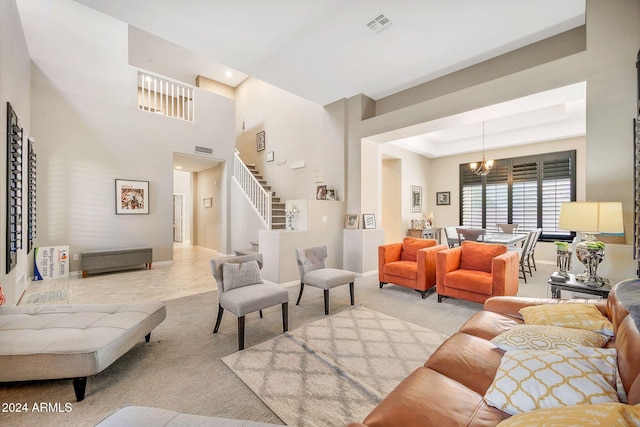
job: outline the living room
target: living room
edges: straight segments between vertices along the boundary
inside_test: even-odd
[[[20,116],[27,135],[34,137],[38,160],[38,246],[69,245],[72,253],[101,248],[147,245],[153,247],[154,265],[170,264],[174,258],[171,231],[174,153],[192,153],[194,146],[212,147],[215,158],[226,161],[225,177],[220,181],[222,200],[219,240],[210,248],[228,254],[256,239],[256,231],[246,230],[248,211],[234,209],[231,165],[236,148],[247,163],[256,163],[284,199],[314,199],[316,165],[324,165],[324,184],[336,189],[347,213],[375,213],[380,218],[383,202],[378,184],[379,155],[368,152],[371,144],[379,144],[387,133],[573,84],[586,82],[586,136],[571,141],[578,151],[578,200],[617,201],[623,204],[626,245],[612,245],[601,270],[615,282],[636,275],[633,257],[633,189],[632,122],[636,115],[636,72],[634,64],[639,45],[638,2],[633,0],[609,2],[586,1],[586,25],[548,42],[556,48],[540,54],[540,45],[522,48],[493,61],[487,61],[376,100],[359,94],[321,106],[250,76],[235,92],[233,99],[197,88],[196,118],[216,118],[188,123],[172,121],[136,109],[136,72],[144,66],[130,64],[128,51],[132,29],[123,22],[76,2],[3,1],[1,13],[0,58],[0,95],[4,109],[9,101]],[[428,172],[423,184],[425,210],[434,212],[437,225],[454,225],[459,217],[458,165],[478,160],[478,151],[458,156],[423,160]],[[116,216],[113,207],[113,181],[118,178],[148,180],[151,194],[150,216]],[[0,276],[9,306],[16,304],[32,276],[33,255],[20,250],[17,268]],[[538,259],[552,263],[556,261],[552,243],[542,242]],[[255,148],[256,133],[265,130],[267,150],[258,153]],[[435,205],[437,191],[451,191],[451,205]],[[515,155],[511,148],[486,152],[489,157],[503,158]],[[35,28],[46,29],[46,39],[32,40]],[[529,153],[548,149],[534,144],[518,150]],[[306,160],[306,168],[293,170],[290,164]],[[408,200],[410,187],[403,182],[403,200]],[[80,262],[71,260],[71,271],[78,274]],[[275,162],[267,162],[265,154],[275,151]],[[413,216],[403,216],[403,230]]]

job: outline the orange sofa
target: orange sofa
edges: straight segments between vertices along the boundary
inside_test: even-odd
[[[437,245],[437,240],[405,237],[402,243],[396,243],[378,246],[378,265],[380,289],[386,282],[414,289],[422,294],[422,299],[426,298],[427,290],[436,285],[436,253],[447,249],[447,245]]]
[[[518,288],[519,254],[514,251],[508,251],[507,246],[500,244],[491,244],[468,241],[463,241],[461,246],[444,251],[438,252],[436,262],[436,287],[439,303],[447,296],[479,303],[483,303],[492,296],[516,296]]]

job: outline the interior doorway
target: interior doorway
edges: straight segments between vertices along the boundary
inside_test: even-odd
[[[173,243],[183,243],[184,215],[184,195],[180,194],[173,194]]]

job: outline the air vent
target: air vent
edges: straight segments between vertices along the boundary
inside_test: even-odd
[[[196,146],[195,147],[195,152],[199,154],[213,155],[213,149],[208,147]]]
[[[379,16],[367,23],[368,28],[375,32],[375,33],[379,33],[383,31],[388,29],[392,24],[390,20],[384,15],[380,14]]]

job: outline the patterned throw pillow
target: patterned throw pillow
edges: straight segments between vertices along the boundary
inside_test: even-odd
[[[227,291],[250,285],[261,283],[259,264],[256,260],[241,263],[225,263],[222,265],[224,286],[225,291]]]
[[[484,399],[488,405],[495,407],[511,415],[540,409],[583,404],[618,403],[616,388],[616,349],[580,348],[560,350],[518,350],[505,352],[493,382],[485,394]]]
[[[548,325],[596,331],[609,336],[613,336],[613,326],[609,320],[601,313],[595,305],[591,304],[569,303],[562,304],[550,304],[526,307],[519,310],[524,319],[525,324],[534,325]]]
[[[500,334],[491,340],[497,347],[505,351],[516,350],[541,350],[564,349],[579,347],[603,347],[610,338],[594,331],[580,329],[576,329],[545,325],[516,325],[510,330]]]
[[[585,405],[577,405],[568,407],[544,409],[536,410],[531,412],[515,415],[499,423],[497,427],[525,427],[551,425],[555,427],[598,426],[623,427],[640,425],[640,405],[630,405],[619,403],[605,403],[607,404]]]

